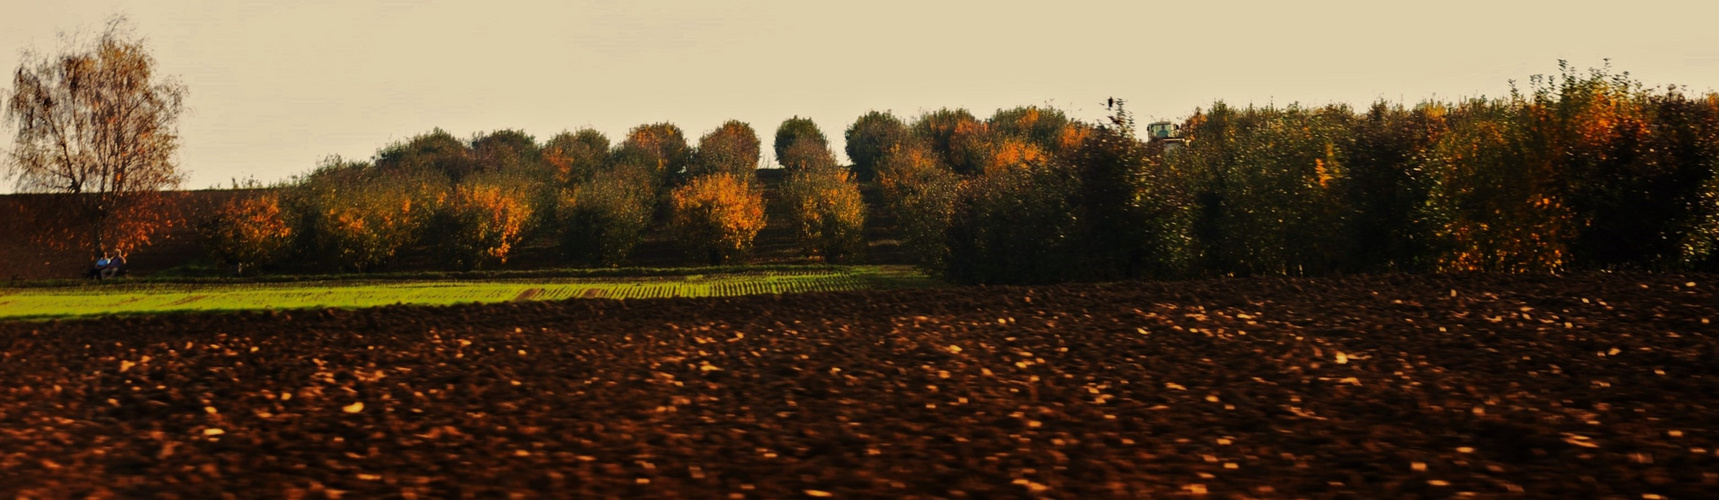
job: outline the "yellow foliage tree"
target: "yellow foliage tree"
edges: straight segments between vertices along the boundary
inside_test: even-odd
[[[749,252],[756,234],[765,226],[764,202],[761,191],[732,173],[717,173],[696,178],[672,192],[670,199],[672,212],[671,229],[693,259],[706,259],[712,264],[719,264],[742,256]]]
[[[492,263],[505,263],[509,254],[525,233],[534,211],[529,201],[528,191],[518,184],[498,179],[469,179],[453,189],[446,202],[438,211],[431,233],[440,248],[440,255],[454,265],[469,269]]]

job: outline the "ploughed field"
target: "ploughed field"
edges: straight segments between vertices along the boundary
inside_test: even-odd
[[[43,497],[448,497],[883,498],[1115,497],[1205,495],[1220,497],[1448,497],[1471,491],[1482,496],[1698,498],[1719,490],[1719,298],[1711,275],[1584,274],[1567,276],[1406,276],[900,290],[690,299],[602,300],[152,317],[0,323],[0,496]]]

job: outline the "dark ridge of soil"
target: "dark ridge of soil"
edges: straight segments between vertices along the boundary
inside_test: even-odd
[[[1712,275],[1585,274],[1569,276],[1400,276],[902,290],[707,299],[603,300],[162,317],[0,325],[0,496],[38,498],[251,498],[617,497],[622,498],[1132,498],[1207,494],[1219,497],[1445,498],[1469,491],[1484,497],[1597,498],[1700,498],[1719,490],[1719,342],[1715,342],[1719,281]]]

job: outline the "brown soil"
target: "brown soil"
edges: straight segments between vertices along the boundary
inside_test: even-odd
[[[1562,498],[1699,498],[1719,490],[1719,349],[1714,275],[1592,274],[1560,277],[1451,276],[1227,280],[1177,283],[938,289],[706,299],[608,300],[265,314],[193,315],[0,325],[0,497],[306,497],[390,498],[469,497],[862,498],[1149,497],[1203,494],[1220,497],[1444,498],[1460,494]]]

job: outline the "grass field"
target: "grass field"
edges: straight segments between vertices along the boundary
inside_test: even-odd
[[[703,297],[913,287],[932,283],[926,276],[910,268],[897,266],[830,266],[801,269],[771,268],[764,270],[719,270],[698,274],[653,273],[649,276],[540,276],[510,277],[504,274],[472,279],[376,278],[337,278],[285,281],[250,280],[242,281],[202,280],[184,282],[156,281],[97,283],[65,283],[49,286],[0,287],[0,320],[66,318],[115,314],[145,314],[161,312],[323,308],[357,308],[396,304],[432,305],[582,298],[626,299],[668,297]]]

